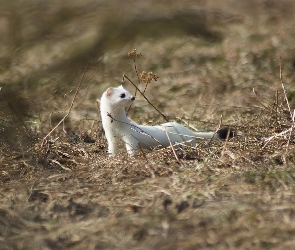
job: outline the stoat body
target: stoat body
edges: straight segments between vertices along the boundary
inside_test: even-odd
[[[102,123],[108,143],[108,151],[109,155],[115,155],[118,151],[122,142],[125,144],[128,154],[133,156],[138,154],[139,148],[146,149],[151,149],[157,147],[165,147],[181,143],[185,143],[191,146],[194,146],[198,138],[217,139],[219,135],[213,132],[194,132],[183,126],[175,122],[169,122],[156,126],[149,126],[139,125],[129,120],[126,115],[125,111],[125,107],[131,104],[136,99],[133,95],[121,86],[114,88],[108,88],[103,94],[100,101],[100,108]]]

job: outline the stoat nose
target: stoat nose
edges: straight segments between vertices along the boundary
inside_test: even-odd
[[[135,99],[134,95],[131,99],[133,102]]]

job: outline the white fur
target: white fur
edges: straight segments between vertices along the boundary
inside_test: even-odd
[[[208,139],[217,137],[214,132],[202,132],[196,133],[181,125],[175,122],[170,122],[162,124],[158,126],[148,126],[138,125],[126,118],[125,107],[129,105],[134,101],[135,97],[121,86],[115,88],[108,88],[103,94],[100,101],[100,108],[102,123],[108,143],[108,152],[110,155],[114,155],[118,152],[120,144],[124,142],[129,155],[137,155],[139,146],[144,149],[151,149],[158,146],[165,147],[179,143],[185,142],[189,145],[194,146],[197,138],[206,138]]]

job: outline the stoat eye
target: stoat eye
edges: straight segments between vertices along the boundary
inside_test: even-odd
[[[125,96],[125,93],[121,93],[123,94],[120,94],[120,98],[125,98],[126,94]]]

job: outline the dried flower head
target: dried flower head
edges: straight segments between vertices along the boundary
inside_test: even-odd
[[[134,49],[129,52],[128,53],[128,57],[134,58],[135,59],[143,55],[140,53],[138,54],[136,49]]]
[[[157,81],[157,80],[159,77],[155,74],[152,73],[154,72],[148,72],[148,73],[144,71],[143,70],[140,74],[140,79],[141,77],[142,82],[146,83],[150,83],[152,80]]]

